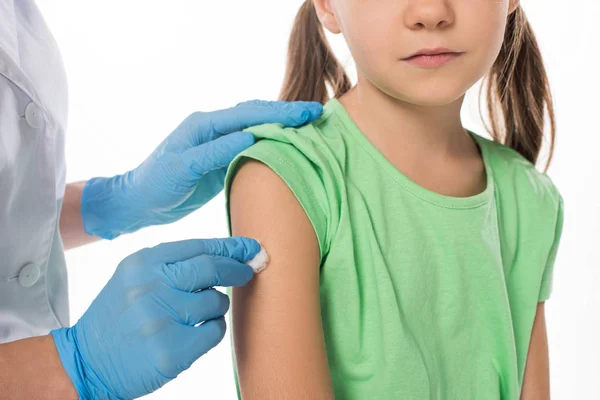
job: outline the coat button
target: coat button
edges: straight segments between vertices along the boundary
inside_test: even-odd
[[[35,265],[30,263],[24,266],[20,271],[18,279],[21,286],[28,288],[34,285],[38,280],[40,276],[40,269]]]
[[[40,109],[33,101],[27,105],[25,112],[25,118],[29,126],[34,129],[38,129],[43,126],[44,120]]]

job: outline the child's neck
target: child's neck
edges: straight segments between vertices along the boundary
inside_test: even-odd
[[[376,135],[378,140],[389,141],[397,146],[401,144],[408,145],[416,150],[420,147],[428,153],[447,152],[453,152],[460,148],[459,144],[464,144],[470,140],[461,123],[460,114],[463,98],[459,98],[455,102],[445,106],[432,107],[418,106],[393,98],[366,81],[361,82],[345,95],[340,100],[360,128],[367,136]]]
[[[369,83],[359,80],[359,84],[341,98],[340,101],[359,128],[380,152],[403,173],[417,183],[426,188],[448,196],[465,197],[479,193],[485,189],[485,170],[477,145],[461,125],[460,114],[463,98],[444,106],[418,106],[390,97]]]

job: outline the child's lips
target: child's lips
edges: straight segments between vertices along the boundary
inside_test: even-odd
[[[442,66],[455,59],[462,55],[464,53],[452,52],[439,52],[441,53],[427,54],[418,54],[402,60],[405,61],[413,65],[424,68],[433,68]]]

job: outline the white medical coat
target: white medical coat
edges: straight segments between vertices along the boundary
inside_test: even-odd
[[[63,248],[58,229],[58,221],[65,189],[64,141],[67,122],[67,84],[61,57],[56,44],[34,0],[0,0],[0,343],[48,333],[52,329],[67,325],[69,321],[66,270]]]

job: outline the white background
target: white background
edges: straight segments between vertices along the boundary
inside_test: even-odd
[[[62,50],[70,87],[70,113],[67,146],[68,181],[84,180],[94,176],[111,176],[137,166],[182,119],[195,110],[207,111],[227,107],[252,98],[275,99],[283,76],[288,33],[300,0],[141,1],[37,0]],[[555,270],[554,291],[547,308],[553,399],[598,399],[600,304],[600,195],[598,172],[600,89],[597,25],[600,9],[596,0],[524,0],[524,5],[542,48],[555,97],[558,122],[557,155],[549,174],[562,192],[566,205],[564,234]],[[168,241],[190,238],[223,237],[227,235],[222,194],[202,209],[184,220],[169,226],[148,229],[110,242],[102,242],[68,252],[72,323],[76,322],[109,278],[121,259],[140,248]],[[148,398],[156,399],[200,398],[207,399],[234,399],[235,395],[229,343],[228,338],[179,378]],[[466,127],[483,133],[471,95],[463,114]],[[352,71],[352,64],[342,38],[333,40],[336,51]]]

